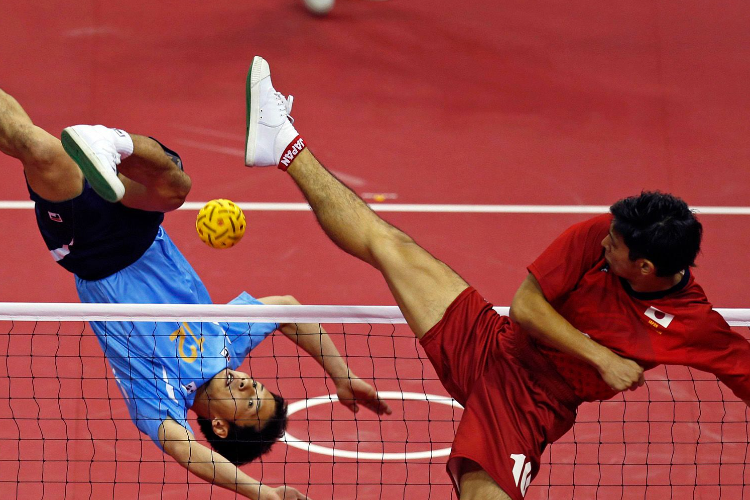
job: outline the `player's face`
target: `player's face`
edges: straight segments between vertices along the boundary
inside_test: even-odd
[[[264,385],[253,379],[246,373],[229,369],[225,369],[213,378],[210,385],[210,391],[211,409],[214,415],[235,423],[240,426],[252,426],[261,429],[274,414],[276,410],[276,402],[272,395]]]
[[[611,271],[616,275],[627,279],[637,273],[639,268],[636,261],[632,261],[629,256],[630,252],[621,235],[614,230],[614,225],[612,224],[607,235],[601,243],[605,250],[605,259],[609,266]]]

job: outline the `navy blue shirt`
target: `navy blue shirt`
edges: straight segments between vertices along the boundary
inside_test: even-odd
[[[85,280],[99,280],[123,269],[138,260],[153,242],[164,217],[162,212],[150,212],[129,208],[119,203],[110,203],[98,196],[86,181],[82,193],[76,198],[62,202],[50,202],[43,199],[29,187],[30,198],[34,201],[37,223],[42,236],[53,257],[61,266]]]

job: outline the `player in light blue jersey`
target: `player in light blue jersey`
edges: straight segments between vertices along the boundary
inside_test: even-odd
[[[207,289],[160,225],[164,214],[181,206],[192,185],[177,154],[153,139],[99,126],[77,126],[64,129],[61,141],[35,125],[16,100],[0,89],[0,151],[21,161],[41,234],[53,258],[74,275],[81,302],[102,303],[211,303]],[[253,499],[284,500],[308,498],[297,490],[288,486],[270,487],[247,475],[236,467],[266,452],[283,433],[287,421],[284,400],[237,368],[252,349],[277,328],[317,360],[334,381],[340,402],[355,412],[360,404],[381,415],[392,412],[378,397],[373,387],[353,375],[320,325],[260,323],[255,324],[91,322],[111,366],[135,424],[165,452],[197,476]],[[231,303],[298,304],[292,296],[267,297],[257,300],[244,292]],[[202,430],[216,452],[197,441],[187,420],[189,409],[196,413]]]

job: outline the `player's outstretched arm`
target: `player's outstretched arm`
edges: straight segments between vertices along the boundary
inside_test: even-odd
[[[510,317],[537,339],[561,351],[586,361],[597,369],[606,383],[613,389],[619,391],[629,389],[633,390],[644,384],[643,368],[633,361],[619,356],[606,347],[601,345],[579,331],[557,312],[546,299],[536,278],[530,272],[517,291],[511,304]]]
[[[192,473],[206,481],[238,493],[252,500],[310,500],[307,496],[292,487],[282,486],[274,488],[263,484],[248,475],[216,452],[196,441],[194,435],[176,421],[169,419],[163,422],[159,430],[159,437],[165,452]]]
[[[320,324],[301,324],[287,323],[278,325],[282,333],[298,345],[321,365],[336,385],[338,398],[341,403],[355,413],[359,410],[359,403],[377,414],[392,414],[390,406],[379,398],[374,388],[362,380],[351,371],[332,341]],[[288,295],[259,298],[262,303],[270,305],[301,305],[294,297]]]

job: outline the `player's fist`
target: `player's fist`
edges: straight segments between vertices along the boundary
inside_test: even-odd
[[[390,415],[392,411],[388,404],[380,398],[374,388],[349,371],[347,378],[339,378],[335,380],[338,398],[341,403],[355,413],[359,412],[359,405],[363,405],[370,410],[379,415],[385,414]]]
[[[641,386],[645,383],[643,368],[632,360],[621,357],[612,352],[606,364],[605,362],[599,370],[600,374],[607,385],[618,392],[626,390],[634,390]]]

